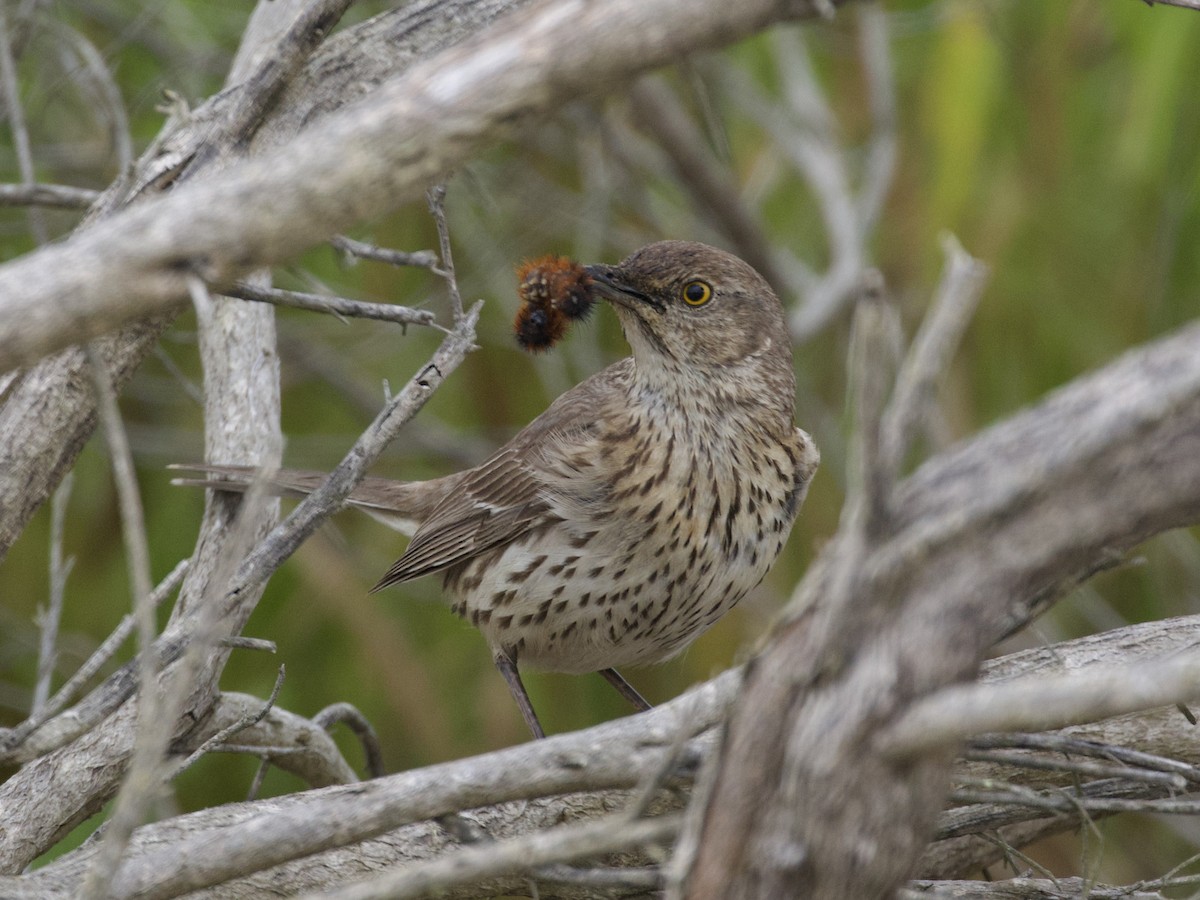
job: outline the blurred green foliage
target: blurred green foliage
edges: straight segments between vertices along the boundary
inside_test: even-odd
[[[943,418],[925,451],[983,428],[1125,349],[1170,331],[1200,311],[1200,90],[1200,15],[1126,0],[1027,3],[946,1],[888,4],[896,93],[898,162],[871,251],[911,331],[921,317],[942,265],[938,236],[948,230],[993,269],[989,287],[942,393]],[[553,353],[531,359],[516,348],[507,330],[515,305],[512,265],[524,257],[554,251],[609,262],[651,239],[678,237],[724,242],[717,228],[655,153],[636,143],[623,98],[566,108],[557,120],[485,155],[451,181],[449,215],[463,295],[486,299],[476,351],[408,429],[377,471],[407,480],[445,473],[480,460],[566,388],[627,352],[614,321],[604,310]],[[365,592],[402,549],[401,539],[363,517],[347,512],[310,541],[274,578],[247,631],[278,643],[277,657],[238,651],[224,674],[223,687],[267,696],[280,663],[288,665],[280,705],[308,716],[336,700],[355,703],[377,727],[392,771],[523,741],[524,729],[478,635],[441,606],[433,578],[371,597]],[[288,311],[279,313],[287,465],[330,468],[378,408],[387,382],[395,389],[422,367],[439,336],[434,332]],[[784,557],[756,594],[673,663],[630,675],[652,701],[662,701],[744,657],[838,521],[844,478],[843,395],[847,316],[798,349],[798,417],[824,450],[824,462]],[[198,102],[218,89],[247,14],[242,4],[106,2],[51,6],[53,16],[93,41],[117,79],[138,153],[163,123],[157,105],[165,88]],[[672,82],[775,243],[821,269],[830,255],[814,194],[777,147],[709,77],[723,66],[739,66],[776,97],[774,42],[764,35],[722,54],[691,60]],[[193,318],[183,315],[123,395],[122,408],[139,463],[156,578],[190,553],[204,500],[201,492],[170,487],[165,463],[201,459],[202,423]],[[64,546],[76,562],[67,590],[58,685],[130,606],[120,529],[104,447],[93,439],[78,464]],[[57,46],[55,32],[42,30],[21,59],[19,77],[40,180],[102,188],[117,172],[107,118],[72,73],[69,57],[36,52]],[[1044,620],[1031,640],[1049,639],[1137,620],[1196,611],[1200,594],[1200,552],[1194,532],[1182,532],[1145,547],[1146,564],[1103,576]],[[38,610],[47,597],[48,510],[41,511],[0,568],[0,725],[22,720],[34,681]],[[852,4],[832,22],[802,28],[848,159],[859,161],[872,127],[858,46],[859,14]],[[276,275],[279,285],[431,308],[447,319],[446,291],[437,277],[364,262],[351,266],[321,247]],[[628,712],[600,678],[532,674],[529,692],[551,732],[577,728]],[[218,756],[202,761],[178,783],[182,809],[241,798],[253,764]],[[426,210],[415,206],[364,227],[356,236],[408,250],[437,245]],[[1158,874],[1187,853],[1144,860],[1101,851],[1104,876],[1120,881]],[[28,211],[5,209],[0,216],[0,251],[9,259],[32,248]],[[0,150],[5,182],[19,180],[7,129]],[[53,234],[69,231],[74,215],[42,212]],[[301,787],[276,771],[265,782],[269,793]],[[1058,872],[1080,866],[1077,849],[1051,861]]]

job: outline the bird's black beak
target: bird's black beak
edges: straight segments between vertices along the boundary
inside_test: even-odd
[[[630,285],[622,276],[621,270],[617,267],[606,265],[590,265],[584,267],[593,282],[593,291],[601,298],[635,311],[648,306],[659,312],[664,311],[664,303]]]

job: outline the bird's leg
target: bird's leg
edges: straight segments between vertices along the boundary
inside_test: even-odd
[[[505,681],[525,720],[535,739],[545,738],[545,734],[540,723],[520,677],[515,660],[507,653],[501,650],[493,654],[494,663]]]
[[[631,684],[626,681],[615,668],[607,668],[599,672],[615,689],[639,711],[649,711],[652,707]]]

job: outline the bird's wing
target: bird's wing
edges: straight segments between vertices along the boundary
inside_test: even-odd
[[[551,520],[551,506],[543,495],[541,481],[534,470],[524,462],[518,448],[507,447],[468,475],[434,510],[431,516],[419,529],[403,555],[386,573],[373,590],[411,579],[452,566],[502,543],[506,543]]]
[[[564,493],[594,494],[602,473],[593,471],[591,446],[594,442],[599,411],[613,402],[619,384],[629,376],[629,360],[609,367],[560,396],[547,410],[482,465],[465,473],[423,522],[404,553],[375,586],[375,590],[453,566],[497,546],[511,542],[529,532],[561,521],[559,501]],[[569,458],[570,484],[564,484],[563,461]]]

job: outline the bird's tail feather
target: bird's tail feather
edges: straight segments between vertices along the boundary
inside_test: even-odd
[[[347,499],[347,504],[360,509],[387,526],[410,536],[428,515],[432,499],[436,499],[435,482],[402,482],[376,477],[366,477]],[[239,465],[175,464],[168,467],[173,470],[194,473],[197,477],[176,477],[171,484],[242,493],[261,480],[271,493],[280,496],[304,497],[316,490],[326,478],[326,473],[307,470],[279,469],[272,473],[252,466]]]

